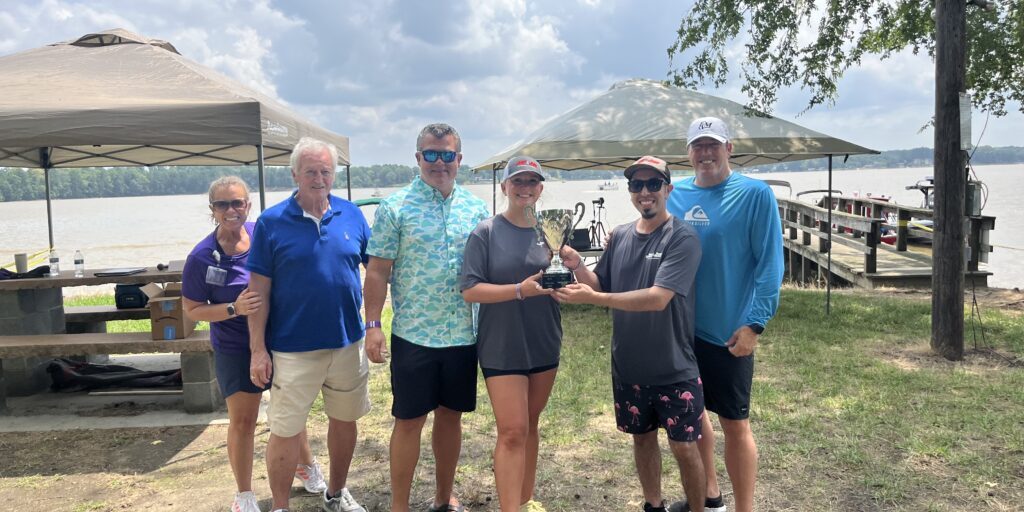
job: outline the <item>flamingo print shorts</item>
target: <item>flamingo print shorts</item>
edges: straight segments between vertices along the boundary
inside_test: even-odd
[[[625,383],[613,378],[613,397],[617,426],[620,431],[631,434],[644,434],[661,427],[667,431],[670,440],[680,442],[696,442],[701,436],[702,416],[704,412],[704,400],[701,381],[697,378],[668,385],[638,385]]]

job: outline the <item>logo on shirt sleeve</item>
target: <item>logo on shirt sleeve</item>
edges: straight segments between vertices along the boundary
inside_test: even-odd
[[[706,226],[710,225],[710,219],[706,213],[700,205],[694,205],[690,210],[685,213],[683,220],[689,223],[693,226]]]

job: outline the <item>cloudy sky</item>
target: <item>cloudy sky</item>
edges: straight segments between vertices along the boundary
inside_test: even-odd
[[[568,0],[547,2],[515,0],[456,0],[429,2],[408,0],[310,1],[235,0],[215,1],[5,0],[0,8],[0,56],[106,29],[122,28],[172,42],[183,55],[275,97],[325,127],[350,137],[353,165],[392,163],[414,164],[414,136],[424,124],[440,120],[451,123],[463,134],[465,163],[476,164],[518,140],[553,117],[607,90],[615,82],[630,78],[664,79],[669,68],[666,51],[691,1]],[[881,150],[932,146],[932,130],[917,133],[933,111],[933,64],[926,56],[903,56],[884,62],[868,60],[842,80],[838,104],[801,113],[808,97],[799,90],[784,91],[775,115],[861,145]],[[1013,104],[1009,117],[989,120],[981,145],[1021,145],[1024,117]],[[738,80],[722,88],[701,91],[743,102]],[[975,113],[972,138],[977,142],[985,121],[984,114]]]

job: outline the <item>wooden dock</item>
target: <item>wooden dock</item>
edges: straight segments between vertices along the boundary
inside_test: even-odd
[[[823,283],[830,277],[835,284],[846,283],[864,288],[893,287],[930,288],[932,275],[931,246],[910,244],[911,237],[931,239],[931,231],[919,228],[919,220],[932,218],[932,210],[908,207],[873,199],[839,196],[832,199],[831,224],[828,209],[824,208],[824,198],[818,206],[794,199],[778,198],[780,216],[782,220],[786,274],[797,283]],[[965,275],[968,284],[986,287],[991,272],[979,268],[979,263],[987,262],[987,255],[992,249],[988,242],[988,232],[994,228],[994,216],[964,217],[968,224]],[[896,243],[892,245],[881,242],[883,228],[896,231]],[[828,259],[828,232],[830,224],[832,236],[831,268]]]

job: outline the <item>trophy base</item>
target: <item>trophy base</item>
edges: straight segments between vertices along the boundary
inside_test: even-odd
[[[548,270],[543,273],[541,279],[541,287],[547,289],[555,289],[563,287],[571,283],[572,281],[572,273],[567,269],[561,269],[557,270]]]

